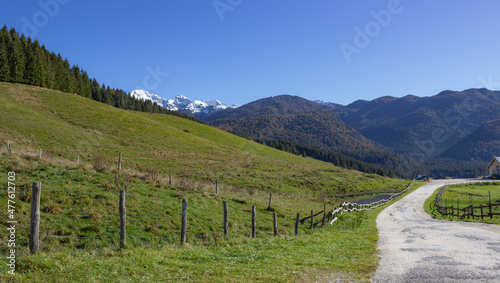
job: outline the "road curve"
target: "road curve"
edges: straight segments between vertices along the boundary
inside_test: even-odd
[[[432,219],[423,209],[423,203],[437,188],[444,185],[446,181],[433,181],[419,188],[399,201],[388,207],[379,214],[376,221],[379,232],[379,240],[378,245],[380,260],[379,268],[371,279],[372,282],[500,282],[500,225],[493,225]]]

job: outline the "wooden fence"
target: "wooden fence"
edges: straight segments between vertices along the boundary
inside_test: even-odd
[[[368,204],[360,204],[349,202],[344,202],[328,212],[326,204],[324,204],[323,210],[316,213],[312,210],[310,216],[300,219],[300,213],[297,213],[294,226],[295,235],[299,235],[299,225],[307,222],[308,228],[313,229],[319,226],[331,225],[338,220],[337,216],[346,212],[369,210],[384,204],[400,196],[405,193],[410,189],[414,182],[413,180],[403,191],[396,193],[385,199]],[[37,253],[39,248],[40,228],[40,200],[42,192],[42,184],[39,182],[32,185],[31,212],[29,239],[29,243],[30,253]],[[119,242],[120,246],[125,246],[127,241],[126,208],[125,200],[126,198],[126,190],[121,190],[119,196],[119,212],[118,216],[120,225],[119,230]],[[187,225],[188,204],[187,199],[183,199],[182,202],[180,239],[181,244],[186,244],[188,223]],[[223,201],[223,228],[225,237],[229,234],[228,224],[229,220],[228,205],[227,201]],[[255,239],[257,227],[256,207],[252,206],[251,229],[251,237]],[[278,231],[277,214],[273,211],[273,235],[277,237]],[[122,154],[119,152],[117,170],[122,171]],[[219,195],[219,183],[216,179],[215,190],[215,194]],[[170,167],[169,176],[169,184],[172,184],[172,170]],[[269,194],[269,209],[271,208],[273,196]],[[11,154],[11,144],[8,140],[8,154]],[[38,157],[42,160],[42,149],[40,149]],[[79,154],[75,163],[80,164],[80,158]],[[321,216],[315,223],[316,217]],[[24,188],[24,195],[26,195],[26,188]],[[77,238],[86,238],[84,237],[74,236]],[[74,215],[64,215],[69,217]]]
[[[333,210],[328,213],[331,226],[334,222],[338,220],[337,216],[346,212],[370,210],[385,204],[393,200],[394,199],[399,197],[408,191],[412,186],[415,180],[413,180],[404,190],[398,193],[393,194],[388,198],[384,199],[368,204],[360,204],[349,202],[345,202]]]
[[[465,203],[461,202],[464,206],[461,207],[460,198],[455,199],[457,200],[451,199],[449,204],[447,199],[442,200],[442,196],[448,186],[448,185],[442,187],[436,196],[434,207],[441,215],[455,217],[471,219],[469,218],[472,217],[472,219],[479,218],[484,219],[484,217],[488,217],[492,219],[494,215],[500,215],[500,213],[493,213],[493,207],[499,206],[500,208],[500,203],[491,203],[491,192],[489,192],[489,200],[488,204],[484,204],[474,205],[474,199],[472,195],[469,195],[469,199]]]
[[[361,211],[375,208],[388,202],[400,196],[409,190],[413,184],[413,180],[404,190],[399,193],[393,194],[389,198],[369,204],[360,205],[356,203],[346,202],[327,212],[326,203],[322,211],[315,213],[312,210],[310,216],[300,219],[300,215],[298,212],[295,220],[295,235],[299,235],[299,224],[303,224],[309,219],[308,224],[311,230],[318,226],[331,225],[338,220],[338,215],[347,212]],[[39,230],[40,222],[40,199],[42,191],[42,184],[39,182],[32,185],[31,214],[29,241],[30,254],[37,253],[39,248],[39,240],[40,234]],[[125,190],[121,190],[119,196],[119,217],[120,221],[119,233],[120,239],[119,243],[122,247],[126,245],[127,239],[126,212],[126,203],[125,205],[126,194]],[[188,202],[186,198],[182,200],[181,220],[180,243],[185,245],[188,225],[187,221],[188,209]],[[229,235],[228,228],[228,203],[224,200],[222,209],[223,211],[223,227],[225,236]],[[255,239],[257,227],[256,206],[252,206],[251,228],[251,237]],[[278,231],[277,214],[273,211],[273,235],[277,237]],[[322,214],[322,217],[315,223],[314,218]]]

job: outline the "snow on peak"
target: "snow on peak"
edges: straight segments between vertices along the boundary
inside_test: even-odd
[[[165,99],[155,94],[152,94],[147,91],[143,90],[135,90],[130,94],[134,97],[144,100],[150,100],[157,103],[160,106],[169,110],[175,111],[186,112],[193,114],[198,113],[210,113],[215,112],[229,108],[236,108],[240,105],[227,105],[223,103],[218,100],[209,100],[205,101],[197,100],[192,100],[184,95],[180,94],[170,99]]]
[[[164,107],[166,100],[155,94],[150,93],[147,91],[138,89],[131,92],[131,96],[146,101],[146,100],[150,100],[154,103],[155,101],[159,106]]]
[[[322,100],[316,100],[313,102],[317,102],[316,103],[332,107],[341,107],[344,106],[336,103],[335,103]]]

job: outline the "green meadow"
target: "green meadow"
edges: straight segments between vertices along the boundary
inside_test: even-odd
[[[472,183],[460,185],[449,185],[442,195],[441,200],[441,206],[451,206],[453,201],[454,208],[456,208],[459,201],[459,207],[463,208],[469,205],[469,198],[472,197],[473,206],[486,205],[489,203],[491,196],[491,203],[500,203],[500,182],[483,182],[479,183]],[[488,217],[480,218],[476,216],[474,220],[470,217],[461,218],[448,216],[444,216],[435,210],[434,206],[435,200],[439,190],[436,190],[432,196],[426,200],[424,207],[427,212],[435,218],[453,221],[461,221],[480,222],[494,224],[500,224],[500,216],[496,215],[492,218]],[[500,213],[500,207],[496,206],[491,208],[493,213]],[[475,214],[480,214],[480,209],[475,209]],[[484,207],[484,213],[487,213],[487,209]]]
[[[16,282],[67,282],[154,281],[237,282],[260,281],[325,281],[342,278],[366,281],[377,266],[375,217],[381,208],[367,212],[345,214],[332,225],[310,230],[307,223],[300,225],[299,236],[294,236],[295,215],[309,216],[312,211],[330,210],[343,201],[351,198],[404,190],[409,181],[361,173],[316,160],[282,152],[199,123],[173,116],[121,110],[76,95],[18,84],[0,83],[0,162],[2,187],[7,185],[7,172],[15,172],[16,196],[16,276],[7,275],[6,263],[2,265],[0,279]],[[29,256],[28,244],[31,188],[33,182],[42,182],[40,238],[40,252]],[[119,191],[126,189],[127,229],[127,245],[119,248]],[[181,199],[188,200],[187,245],[180,245]],[[229,236],[224,236],[222,230],[222,202],[227,200],[229,208]],[[251,207],[257,208],[257,237],[251,240]],[[4,190],[0,196],[3,217],[6,213],[8,197]],[[278,215],[278,237],[273,236],[272,212]],[[0,245],[4,257],[8,252],[7,241],[3,241]],[[122,171],[117,170],[118,154],[122,153]],[[8,227],[7,216],[0,220],[3,227]],[[11,144],[12,155],[7,154],[7,141]],[[269,208],[269,193],[274,196]],[[218,181],[218,195],[214,192]]]

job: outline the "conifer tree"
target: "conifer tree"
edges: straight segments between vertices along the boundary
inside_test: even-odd
[[[51,53],[42,45],[42,56],[44,63],[46,66],[46,75],[44,84],[47,88],[52,89],[57,89],[56,86],[56,72],[55,67],[53,63],[53,56],[55,56],[55,54]]]
[[[28,38],[28,43],[25,47],[26,61],[26,67],[24,77],[25,82],[28,84],[38,86],[42,86],[43,77],[40,57],[38,55],[38,48],[40,48],[38,41],[32,42],[30,38]]]
[[[25,67],[26,63],[25,48],[27,41],[26,37],[23,35],[19,36],[16,31],[12,28],[10,31],[11,43],[8,49],[10,68],[10,81],[20,83],[26,83],[24,77]]]
[[[11,43],[11,39],[6,27],[4,24],[4,26],[0,31],[0,81],[10,81],[10,64],[8,54],[8,50],[9,46]]]
[[[72,82],[70,69],[68,60],[66,59],[62,60],[61,56],[59,54],[58,58],[60,58],[57,63],[57,69],[56,67],[57,76],[56,74],[58,84],[61,88],[58,90],[65,92],[72,92]]]
[[[81,70],[82,75],[81,84],[81,95],[88,98],[92,98],[91,81],[88,76],[87,72]]]

